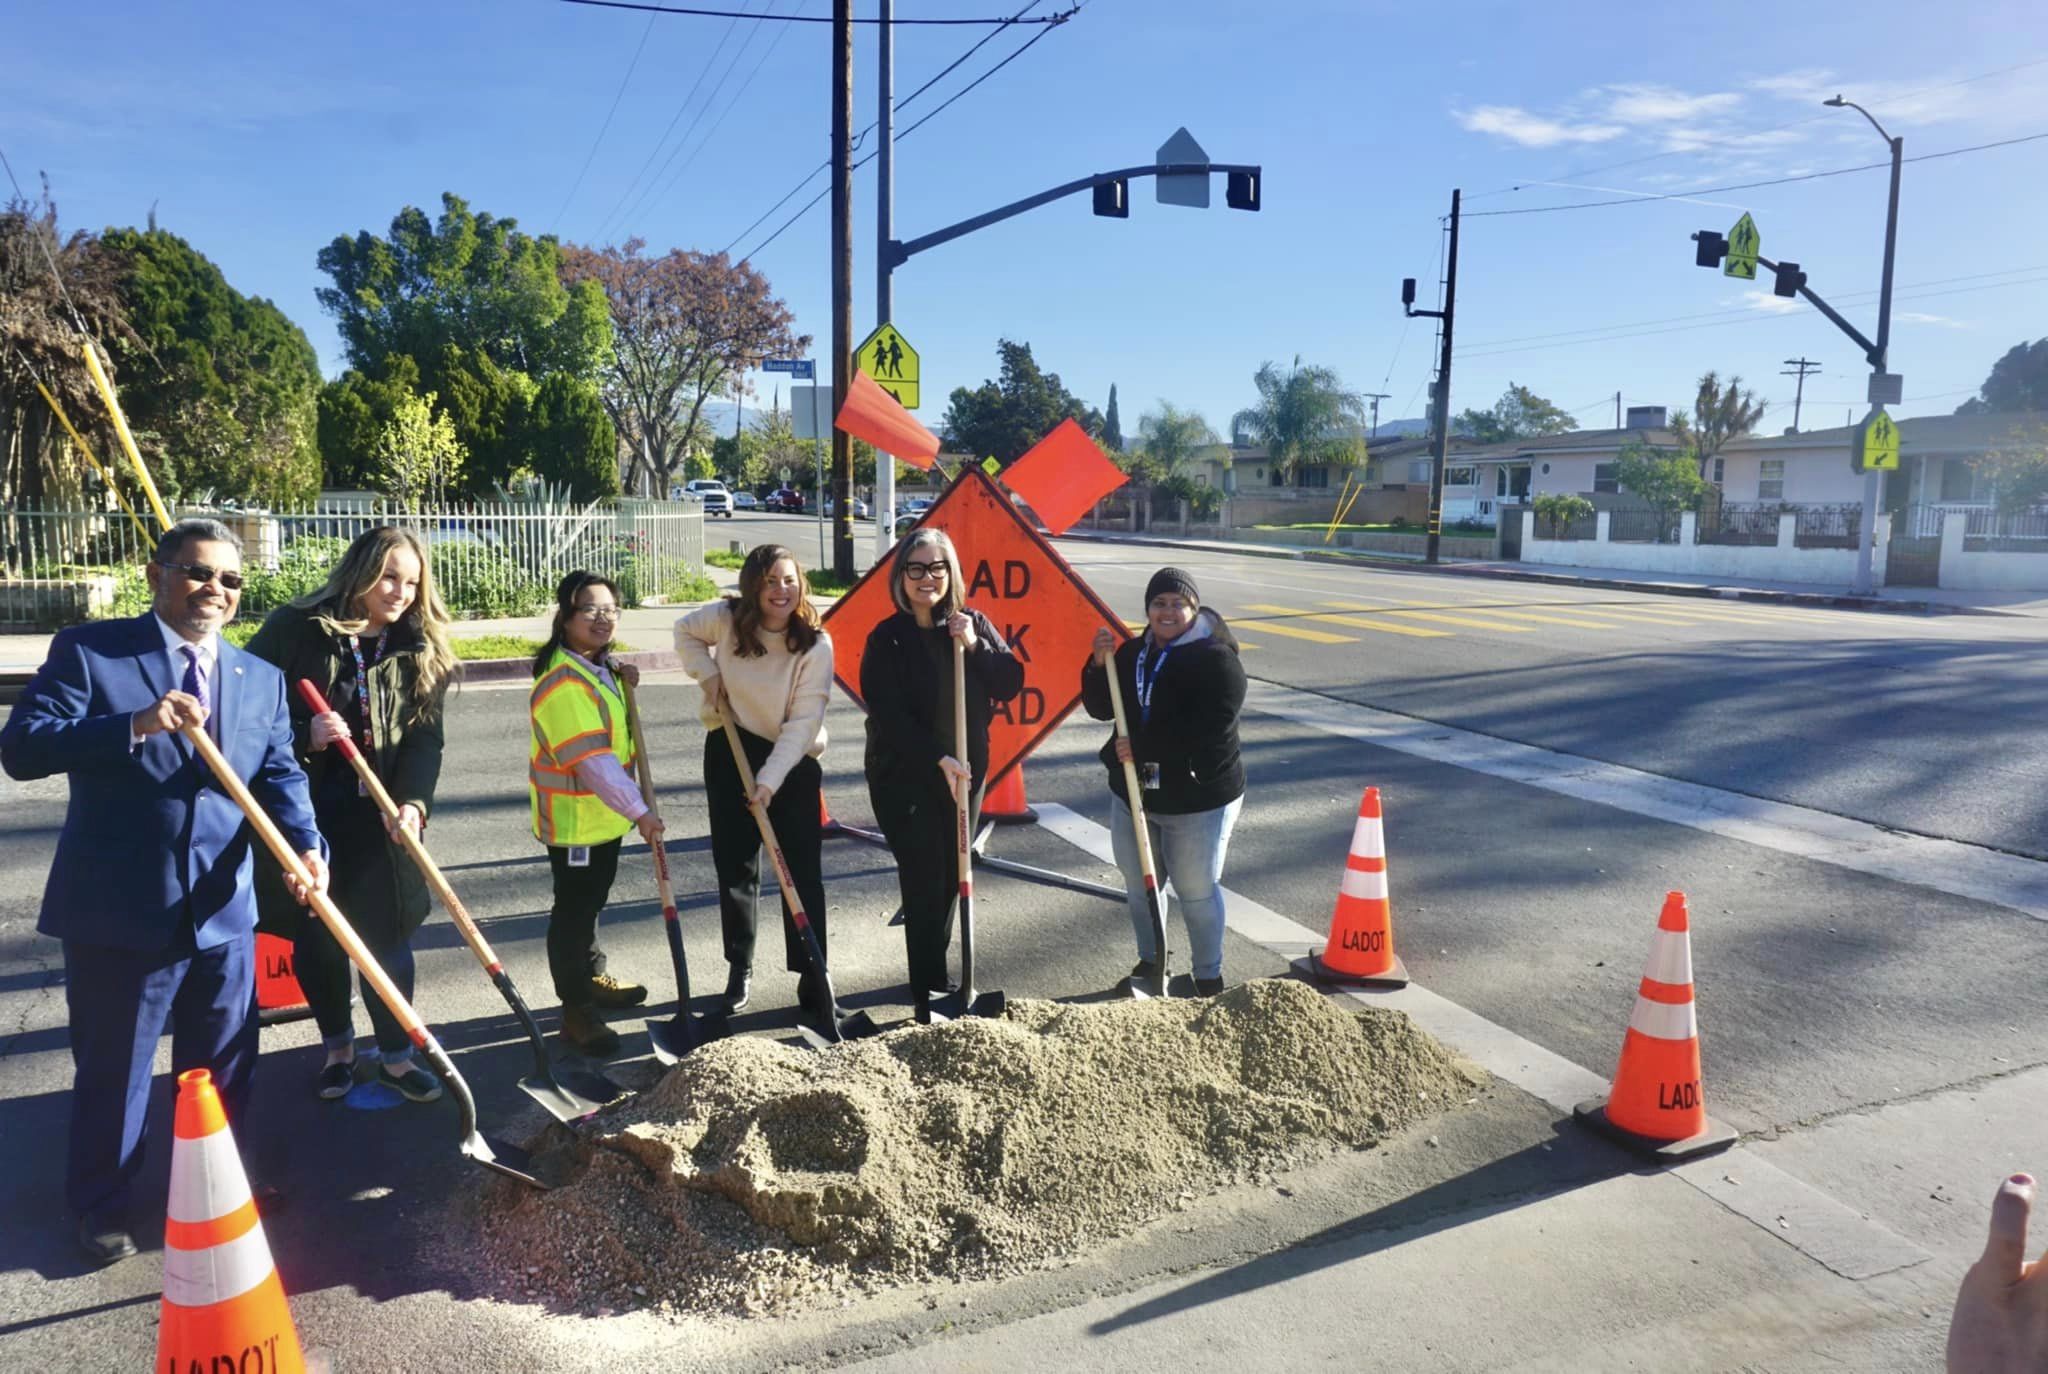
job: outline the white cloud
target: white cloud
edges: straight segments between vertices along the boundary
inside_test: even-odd
[[[1799,299],[1780,297],[1765,291],[1750,289],[1742,292],[1736,303],[1766,314],[1785,314],[1802,310],[1806,307]]]
[[[1914,311],[1901,311],[1894,314],[1894,323],[1924,325],[1961,330],[1973,327],[1969,323],[1937,315]]]
[[[1612,86],[1608,113],[1611,118],[1629,123],[1659,123],[1697,119],[1729,110],[1741,104],[1741,96],[1730,92],[1691,95],[1663,86],[1634,84]]]
[[[1585,122],[1569,122],[1543,117],[1517,107],[1488,105],[1453,113],[1461,126],[1470,131],[1497,135],[1525,147],[1548,147],[1564,144],[1602,143],[1620,136],[1627,131],[1616,125]]]
[[[1747,83],[1749,88],[1782,98],[1793,99],[1819,99],[1834,92],[1825,89],[1835,80],[1835,72],[1825,68],[1801,68],[1771,76],[1753,79]]]
[[[1732,154],[1770,150],[1801,142],[1804,135],[1789,129],[1769,130],[1750,133],[1728,133],[1716,128],[1677,127],[1661,131],[1659,135],[1664,151],[1675,153],[1712,151]]]

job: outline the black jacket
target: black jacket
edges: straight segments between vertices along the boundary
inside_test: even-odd
[[[1135,680],[1139,652],[1157,657],[1148,632],[1121,645],[1114,656],[1136,761],[1158,764],[1161,786],[1144,790],[1144,808],[1157,814],[1190,814],[1219,808],[1240,797],[1246,788],[1237,725],[1247,691],[1236,640],[1219,614],[1203,607],[1194,626],[1171,645],[1153,683],[1150,715],[1141,708]],[[1082,701],[1091,718],[1111,720],[1113,713],[1107,676],[1091,654],[1081,674]],[[1108,771],[1111,790],[1128,802],[1123,765],[1115,758],[1114,733],[1099,753]]]
[[[312,611],[288,605],[271,612],[246,648],[285,673],[296,753],[307,773],[316,812],[335,849],[332,861],[335,901],[352,916],[360,903],[385,905],[409,931],[427,916],[432,902],[424,878],[402,850],[386,838],[371,799],[357,795],[353,767],[337,746],[314,752],[310,738],[312,712],[299,694],[298,681],[309,678],[348,721],[359,746],[362,736],[354,660],[344,641],[326,630]],[[416,710],[411,695],[423,644],[403,621],[385,632],[394,637],[387,651],[368,669],[374,748],[370,753],[373,770],[397,804],[412,803],[430,817],[443,754],[443,703],[447,682],[424,711]],[[278,866],[264,854],[257,865],[256,883],[263,928],[279,934],[295,931],[303,911],[286,893]]]
[[[942,627],[920,628],[912,614],[901,611],[878,624],[865,645],[860,668],[861,696],[867,710],[865,765],[869,780],[902,777],[943,783],[937,764],[948,752],[953,710],[950,638]],[[967,674],[968,761],[979,787],[988,769],[988,738],[993,703],[1010,701],[1023,689],[1023,666],[986,616],[969,609],[978,645],[965,658]]]

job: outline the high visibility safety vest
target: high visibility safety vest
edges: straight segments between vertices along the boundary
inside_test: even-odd
[[[578,763],[598,753],[611,752],[629,773],[636,764],[636,749],[623,699],[585,663],[567,651],[558,649],[546,672],[535,682],[530,699],[532,746],[528,765],[533,831],[545,845],[564,847],[603,844],[622,836],[634,826],[582,784],[574,769]]]

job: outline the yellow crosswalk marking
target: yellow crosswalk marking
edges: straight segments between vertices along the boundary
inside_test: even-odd
[[[1618,628],[1613,623],[1573,618],[1553,614],[1547,609],[1540,611],[1528,611],[1507,608],[1495,603],[1481,604],[1418,602],[1400,603],[1409,606],[1442,607],[1463,612],[1469,610],[1485,616],[1501,616],[1583,628],[1606,629]],[[1330,600],[1322,604],[1341,610],[1370,611],[1376,614],[1390,614],[1405,613],[1396,609],[1364,606],[1353,602]],[[1502,629],[1515,630],[1517,626],[1501,626]],[[1517,603],[1540,606],[1544,603]]]
[[[1486,614],[1579,628],[1606,629],[1618,629],[1625,626],[1612,621],[1604,621],[1584,618],[1576,614],[1564,615],[1549,611],[1529,611],[1509,609],[1497,605],[1485,607]]]
[[[1277,634],[1283,637],[1300,639],[1322,644],[1356,643],[1355,637],[1331,634],[1326,632],[1287,625],[1264,619],[1257,621],[1260,633]]]
[[[1393,609],[1386,614],[1506,633],[1534,633],[1534,627],[1510,624],[1498,620],[1491,621],[1470,616],[1447,614],[1429,611]]]
[[[1747,624],[1769,624],[1768,618],[1752,615],[1691,607],[1650,607],[1603,605],[1597,610],[1599,614],[1618,615],[1631,620],[1684,625]]]
[[[1261,603],[1252,605],[1250,609],[1267,613],[1311,620],[1353,628],[1418,637],[1444,637],[1450,632],[1434,630],[1392,622],[1313,612],[1299,609]]]

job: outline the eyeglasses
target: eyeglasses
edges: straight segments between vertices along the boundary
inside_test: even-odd
[[[182,572],[190,583],[200,586],[216,580],[227,591],[240,591],[244,585],[244,576],[240,571],[214,569],[211,565],[160,561],[157,566],[164,569]]]
[[[929,563],[913,561],[903,564],[903,572],[907,581],[919,581],[929,577],[943,579],[949,577],[949,567],[943,560]]]
[[[573,609],[573,614],[587,621],[609,623],[619,621],[622,612],[616,607],[578,606]]]

